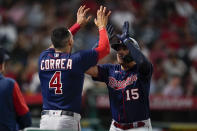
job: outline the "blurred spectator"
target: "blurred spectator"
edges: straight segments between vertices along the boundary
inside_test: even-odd
[[[8,77],[12,78],[16,80],[18,80],[16,81],[20,84],[18,85],[21,85],[20,80],[21,79],[20,76],[21,72],[23,71],[24,67],[20,62],[16,61],[10,61],[6,66],[7,70],[6,68],[6,72],[5,76]]]
[[[185,0],[179,0],[175,2],[176,8],[176,9],[179,14],[180,15],[184,17],[188,17],[192,14],[194,13],[194,9],[193,8],[189,2]]]
[[[188,22],[191,33],[190,35],[192,35],[197,36],[197,8],[196,8],[193,14],[189,17]],[[197,40],[196,36],[195,38],[194,36],[195,40]]]
[[[124,24],[124,21],[129,21],[129,22],[131,26],[132,29],[132,26],[136,18],[135,17],[132,11],[131,13],[129,10],[127,10],[125,6],[120,6],[118,5],[122,4],[123,1],[116,1],[118,2],[116,10],[114,10],[111,16],[111,20],[115,26],[119,29],[121,29],[123,24]],[[128,2],[127,4],[129,4]]]
[[[197,61],[197,44],[195,44],[191,49],[188,55],[189,55],[189,59],[192,61]]]
[[[85,74],[84,82],[83,89],[83,93],[84,93],[88,90],[92,88],[96,88],[95,87],[94,83],[92,79],[89,75]]]
[[[164,60],[160,58],[159,57],[156,61],[154,68],[153,76],[153,80],[152,78],[153,85],[155,85],[155,90],[154,88],[155,93],[156,93],[160,94],[158,93],[162,92],[163,89],[167,82],[168,78],[168,77],[163,67],[163,64]]]
[[[149,60],[150,58],[149,59],[150,54],[149,49],[147,47],[143,42],[144,41],[139,41],[138,43],[141,49],[141,51]]]
[[[140,32],[139,37],[145,45],[146,45],[150,47],[153,42],[159,37],[160,32],[159,32],[158,28],[155,27],[153,20],[150,19],[152,18],[145,20],[143,24],[140,29],[141,29]]]
[[[157,80],[158,81],[164,76],[165,72],[164,73],[163,63],[167,56],[166,57],[165,51],[163,47],[163,42],[159,40],[157,41],[156,41],[152,48],[151,52],[150,53],[150,60],[151,60],[154,67],[153,78],[157,84]]]
[[[173,75],[178,75],[178,76],[182,77],[187,70],[187,68],[184,62],[180,59],[178,59],[178,57],[176,53],[177,52],[171,52],[169,55],[168,59],[164,61],[164,64],[163,64],[166,74],[167,72],[168,77],[175,76]]]
[[[192,65],[190,69],[191,77],[193,84],[194,82],[195,87],[197,87],[197,60],[196,60],[192,62]]]
[[[180,49],[180,45],[179,36],[176,30],[177,29],[176,26],[172,25],[168,23],[166,26],[162,27],[161,31],[160,38],[164,43],[165,47],[172,50],[176,51]]]
[[[172,77],[164,88],[163,92],[161,93],[165,96],[178,97],[183,95],[183,90],[180,84],[182,83],[180,83],[181,81],[181,77],[177,75],[176,75],[172,76]]]
[[[152,49],[151,47],[150,57],[151,61],[152,61],[153,65],[158,65],[156,63],[158,62],[155,62],[159,60],[158,59],[164,60],[168,57],[167,56],[165,49],[165,46],[163,42],[164,41],[158,40],[156,42],[155,40],[155,44],[154,42]]]
[[[191,72],[188,72],[186,76],[182,79],[184,79],[184,81],[182,81],[182,84],[185,90],[185,96],[189,97],[193,97],[191,96],[196,95],[196,90],[197,92],[196,87],[192,78],[193,76],[192,77]]]
[[[30,88],[29,86],[32,80],[33,75],[37,72],[37,63],[38,59],[30,57],[32,58],[28,59],[27,65],[25,67],[22,74],[21,75],[21,84],[23,91],[24,92],[28,93],[30,92]]]
[[[13,50],[12,49],[12,53],[11,57],[14,58],[12,59],[19,62],[23,64],[24,65],[26,65],[27,61],[27,58],[29,54],[29,50],[31,45],[29,40],[26,34],[24,33],[26,32],[21,32],[18,34],[18,38]]]
[[[32,79],[29,85],[29,89],[30,93],[39,93],[41,91],[40,86],[40,82],[38,74],[38,72],[37,72],[32,75]]]
[[[31,7],[28,13],[27,20],[30,26],[35,27],[41,26],[43,24],[44,18],[45,16],[43,15],[45,15],[42,9],[42,5],[41,7],[40,3],[35,2]]]
[[[5,14],[1,16],[0,32],[0,45],[2,46],[9,51],[11,51],[12,50],[15,43],[17,39],[17,34],[16,27],[12,24],[11,24],[7,15]]]
[[[18,23],[22,21],[21,20],[25,17],[27,9],[27,6],[26,6],[24,1],[18,1],[17,3],[12,6],[14,7],[9,8],[11,9],[7,11],[9,12],[7,13],[9,18],[17,25],[20,24]]]
[[[156,89],[157,89],[155,81],[152,79],[151,82],[150,89],[150,93],[151,95],[156,94]]]

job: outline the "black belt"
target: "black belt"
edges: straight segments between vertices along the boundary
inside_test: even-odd
[[[74,112],[62,110],[61,113],[61,115],[73,116],[72,117],[74,116]],[[41,115],[49,115],[50,114],[50,110],[43,110],[41,113]],[[55,110],[54,113],[55,115]]]
[[[125,130],[126,130],[134,128],[143,127],[145,126],[145,123],[143,122],[137,122],[135,126],[134,125],[133,123],[125,124],[121,124],[117,122],[115,122],[113,123],[115,127]]]

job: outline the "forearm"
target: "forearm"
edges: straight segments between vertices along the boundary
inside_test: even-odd
[[[130,55],[131,57],[132,55],[133,60],[139,65],[149,62],[148,60],[141,51],[134,46],[131,40],[128,39],[124,41],[124,43],[127,47],[129,49]]]
[[[71,27],[69,29],[73,36],[74,35],[75,35],[78,30],[80,29],[80,25],[77,23],[76,23]]]
[[[133,43],[129,43],[132,41],[128,41],[124,42],[128,49],[129,49],[130,55],[132,58],[137,64],[139,68],[139,72],[143,75],[146,76],[150,75],[150,72],[152,72],[152,65],[149,61],[143,54],[142,52],[133,45]]]
[[[102,29],[100,29],[99,32],[99,40],[98,47],[94,49],[97,51],[98,55],[98,60],[99,60],[106,56],[110,53],[110,48],[109,41],[106,29],[104,28]]]

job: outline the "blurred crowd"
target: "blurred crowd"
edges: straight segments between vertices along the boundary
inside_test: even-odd
[[[0,2],[0,46],[7,49],[11,57],[10,61],[6,65],[7,70],[5,73],[6,76],[14,78],[19,84],[23,93],[40,93],[39,80],[37,72],[38,68],[38,58],[41,51],[48,48],[51,43],[50,36],[51,30],[58,26],[64,26],[69,27],[76,22],[76,14],[79,7],[84,4],[91,9],[89,14],[95,17],[97,10],[101,4],[108,7],[112,12],[109,22],[114,25],[117,34],[120,32],[124,21],[129,20],[131,36],[138,41],[142,49],[142,51],[149,59],[153,63],[154,69],[151,85],[151,94],[158,94],[175,97],[182,96],[193,96],[197,95],[197,0],[27,0],[4,0]],[[93,21],[89,23],[76,34],[74,38],[75,42],[73,52],[84,49],[91,49],[98,40],[98,31]],[[111,54],[99,63],[116,63],[115,51],[111,50]],[[103,86],[93,82],[88,75],[85,79],[85,90],[97,86]]]

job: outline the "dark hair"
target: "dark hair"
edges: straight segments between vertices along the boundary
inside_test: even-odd
[[[65,46],[68,41],[70,37],[70,33],[68,29],[64,27],[57,27],[59,28],[55,28],[52,32],[51,36],[51,40],[55,48],[60,48],[65,47]]]

